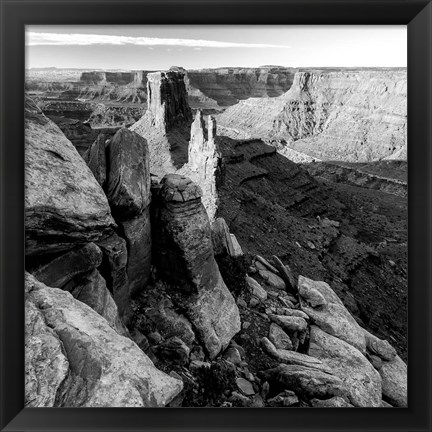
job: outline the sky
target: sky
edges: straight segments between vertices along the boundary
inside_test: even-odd
[[[65,26],[26,26],[26,68],[45,67],[116,70],[164,70],[176,65],[189,69],[223,67],[256,67],[264,65],[277,65],[291,67],[407,67],[407,26],[260,26],[169,25],[111,26]]]

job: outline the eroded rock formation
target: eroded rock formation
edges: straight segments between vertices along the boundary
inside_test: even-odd
[[[209,219],[201,200],[202,193],[199,187],[186,177],[171,173],[163,178],[158,200],[155,204],[155,224],[153,231],[155,260],[160,276],[172,285],[179,295],[177,300],[199,335],[212,359],[222,350],[226,347],[231,339],[240,329],[240,321],[238,309],[221,276],[214,257]]]
[[[63,251],[71,248],[80,243],[86,243],[98,240],[106,231],[115,226],[106,197],[90,170],[71,143],[67,140],[58,127],[48,120],[29,99],[26,103],[25,166],[26,181],[25,185],[26,231],[26,255],[44,254]]]
[[[148,75],[148,108],[144,116],[129,129],[144,137],[148,141],[150,152],[150,171],[161,178],[167,173],[174,172],[187,162],[188,155],[189,127],[192,118],[192,114],[187,101],[187,97],[183,73],[179,71],[170,71],[153,73]]]
[[[206,126],[201,112],[199,109],[196,114],[195,119],[191,126],[191,130],[189,146],[189,153],[188,162],[179,172],[188,176],[196,183],[200,186],[203,192],[202,200],[210,220],[214,219],[217,210],[218,202],[218,187],[222,181],[222,158],[215,141],[216,133],[216,123],[213,117],[208,116],[207,127]]]
[[[120,228],[120,234],[126,241],[128,256],[126,267],[130,294],[134,294],[143,289],[147,281],[150,272],[151,256],[151,236],[150,213],[149,207],[151,198],[150,187],[150,159],[147,141],[139,135],[123,127],[110,140],[105,140],[103,134],[98,137],[84,157],[89,166],[106,193],[113,215]],[[125,298],[125,294],[121,294],[121,298]]]
[[[203,192],[203,202],[210,219],[213,220],[217,209],[217,187],[221,180],[222,172],[222,166],[221,157],[216,144],[216,122],[210,115],[206,127],[201,110],[197,111],[194,121],[192,123],[192,114],[188,102],[185,84],[185,73],[180,70],[172,70],[167,72],[159,72],[148,75],[149,106],[145,115],[136,123],[130,129],[144,137],[149,142],[150,156],[150,172],[161,178],[168,173],[178,173],[189,177],[200,186]]]

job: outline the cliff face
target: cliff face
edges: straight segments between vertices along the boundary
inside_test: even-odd
[[[188,104],[183,72],[170,71],[149,74],[147,90],[149,95],[148,108],[143,117],[130,127],[130,130],[136,132],[148,141],[150,152],[150,172],[162,178],[165,174],[174,172],[186,163],[188,159],[188,152],[189,130],[192,119],[192,113]]]
[[[263,67],[259,68],[226,68],[195,70],[188,71],[188,76],[192,87],[198,89],[206,96],[216,101],[221,106],[228,106],[236,104],[238,101],[250,98],[264,98],[280,96],[290,88],[294,77],[295,69],[280,67]]]
[[[145,104],[147,99],[147,93],[146,88],[148,71],[112,72],[99,71],[83,72],[79,77],[65,73],[65,77],[60,76],[58,71],[54,74],[47,72],[48,77],[41,76],[40,72],[35,75],[31,71],[27,74],[26,83],[26,91],[39,97],[52,99],[56,99],[60,101],[75,101],[84,100],[88,102],[103,102],[111,104]],[[72,81],[71,78],[78,78]],[[62,106],[58,106],[58,111]]]
[[[217,210],[218,200],[218,194],[217,189],[221,182],[223,173],[222,164],[222,158],[216,143],[216,122],[212,116],[208,116],[206,127],[203,116],[200,110],[198,110],[194,121],[191,126],[191,135],[189,143],[189,153],[188,162],[180,171],[189,177],[200,186],[203,191],[203,202],[210,220],[214,219]]]
[[[189,106],[185,82],[185,73],[181,70],[172,70],[168,72],[160,72],[148,75],[148,88],[149,100],[148,109],[143,117],[129,129],[141,135],[148,141],[150,150],[150,169],[151,173],[160,177],[170,173],[177,173],[189,177],[200,186],[203,192],[203,202],[210,219],[213,220],[217,209],[217,184],[220,180],[222,172],[221,159],[215,142],[216,132],[216,124],[214,118],[208,115],[208,123],[206,127],[202,112],[198,109],[194,121],[192,121],[192,112]]]
[[[159,128],[164,128],[168,131],[173,127],[183,124],[191,120],[192,114],[187,101],[187,95],[184,80],[184,74],[180,72],[170,71],[166,72],[158,72],[147,75],[148,83],[147,87],[148,101],[148,115],[152,124]]]
[[[200,107],[203,102],[210,108],[222,107],[232,105],[241,100],[253,97],[276,97],[286,92],[291,86],[296,69],[281,67],[264,66],[259,68],[227,68],[192,70],[188,71],[187,83],[190,106]],[[143,103],[147,100],[146,92],[147,76],[152,71],[132,71],[120,72],[98,71],[83,71],[80,75],[76,72],[65,70],[63,79],[59,70],[42,72],[31,70],[27,72],[26,89],[33,92],[47,92],[63,98],[72,98],[77,97],[93,99]],[[183,68],[173,66],[173,70],[187,72]]]
[[[228,109],[218,118],[218,122],[225,127],[224,131],[236,136],[252,136],[282,140],[286,141],[288,147],[323,160],[368,161],[390,158],[395,154],[403,155],[406,144],[406,118],[407,112],[406,91],[407,87],[406,70],[382,71],[298,72],[289,91],[280,97],[268,100],[256,99],[241,102],[235,106]]]

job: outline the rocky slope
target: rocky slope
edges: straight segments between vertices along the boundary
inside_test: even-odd
[[[322,160],[362,162],[391,158],[395,155],[402,159],[406,154],[406,118],[407,112],[406,91],[407,87],[406,70],[380,70],[376,71],[309,72],[297,72],[290,90],[283,95],[272,99],[249,99],[231,107],[218,117],[218,124],[225,128],[220,132],[228,133],[233,137],[251,137],[268,138],[285,141],[284,145],[290,148]]]

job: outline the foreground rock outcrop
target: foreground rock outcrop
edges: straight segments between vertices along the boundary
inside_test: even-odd
[[[151,232],[149,207],[151,199],[150,186],[150,157],[147,141],[139,135],[123,127],[110,139],[106,141],[101,134],[83,156],[106,194],[114,217],[120,228],[121,236],[126,240],[127,252],[127,262],[126,267],[130,294],[134,294],[143,289],[149,276],[151,260]]]
[[[26,100],[26,110],[25,195],[26,255],[44,254],[63,251],[81,243],[96,241],[111,228],[115,226],[106,197],[90,170],[72,145],[61,132],[59,128],[46,118],[31,101]]]
[[[199,187],[186,177],[170,173],[162,179],[158,200],[155,204],[155,225],[153,230],[156,266],[162,278],[169,282],[178,295],[176,299],[198,333],[211,358],[215,357],[221,350],[226,347],[231,339],[240,329],[240,321],[238,309],[220,274],[213,252],[211,230],[209,220],[201,200],[202,192]]]
[[[26,407],[151,407],[164,406],[174,398],[182,389],[182,382],[156,369],[150,359],[129,339],[119,335],[108,325],[107,321],[86,305],[76,300],[67,292],[54,288],[49,288],[27,274],[26,279]]]

